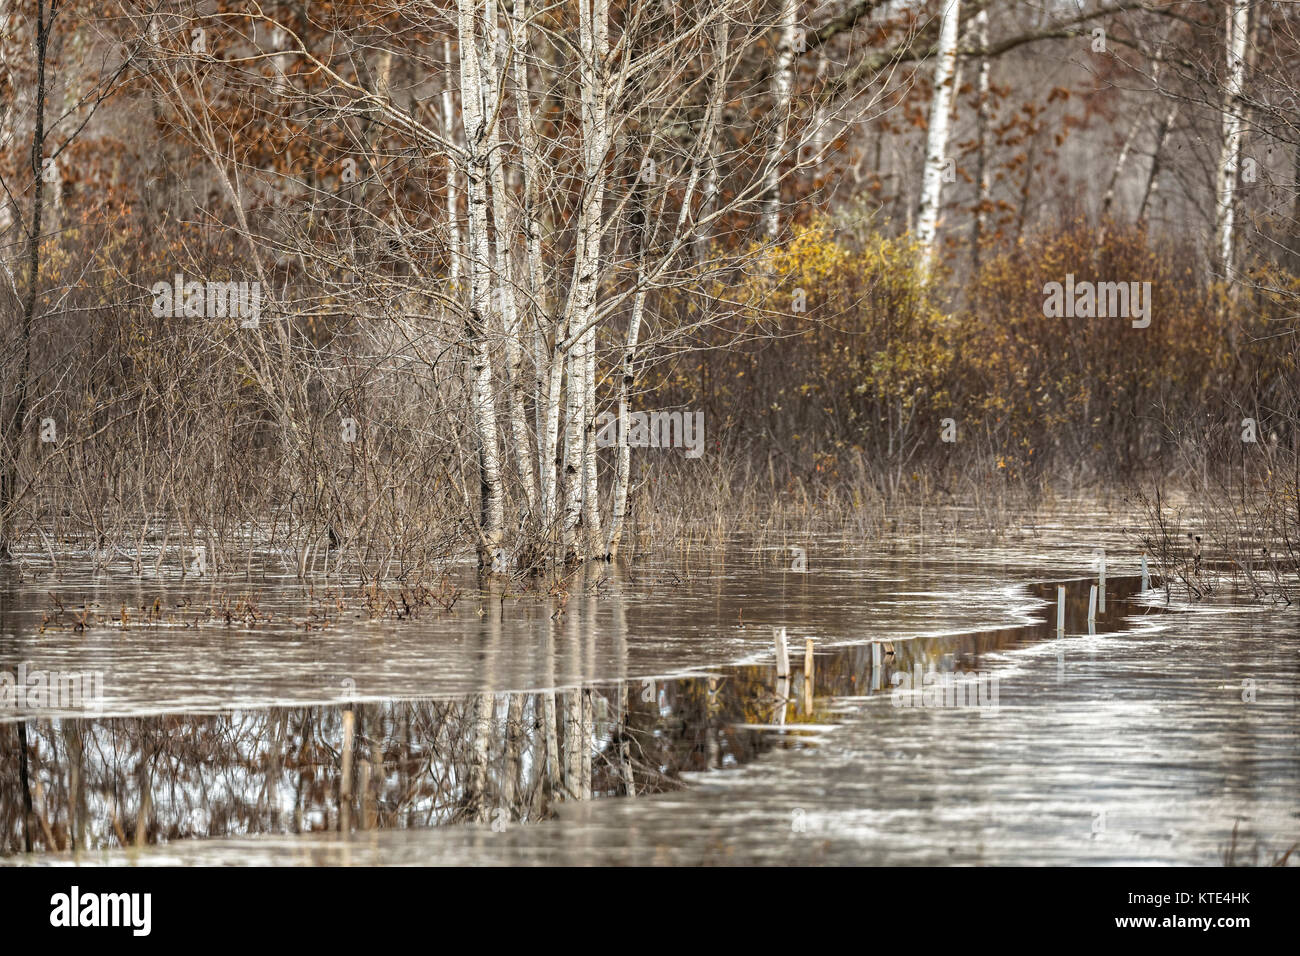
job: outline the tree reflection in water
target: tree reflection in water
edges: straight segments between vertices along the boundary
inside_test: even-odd
[[[278,707],[225,713],[40,720],[0,724],[0,853],[43,852],[135,846],[190,838],[342,830],[404,829],[471,822],[492,827],[546,820],[560,801],[654,793],[682,787],[681,774],[743,764],[769,746],[807,746],[801,733],[763,733],[756,725],[819,723],[827,719],[821,705],[843,697],[889,692],[895,669],[975,667],[981,654],[1050,635],[1047,624],[899,643],[887,654],[879,643],[850,645],[818,652],[813,677],[813,714],[805,713],[799,697],[781,700],[772,664],[722,668],[711,674],[666,680],[623,679],[524,693],[494,689],[494,664],[501,649],[501,604],[489,603],[478,631],[483,692],[452,698],[359,701],[345,705]],[[540,636],[551,662],[563,647],[568,673],[585,673],[595,644],[593,607],[548,623]],[[1069,587],[1070,627],[1083,623],[1087,581]],[[790,687],[803,687],[803,653],[792,654]],[[1111,581],[1116,600],[1132,594],[1136,582]],[[626,652],[625,626],[615,613],[615,645]],[[18,740],[25,726],[26,749]]]

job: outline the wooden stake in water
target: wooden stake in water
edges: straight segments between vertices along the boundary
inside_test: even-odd
[[[1057,605],[1057,627],[1058,633],[1063,633],[1065,628],[1066,587],[1058,585],[1057,594],[1058,598]]]
[[[786,629],[782,628],[774,633],[776,652],[776,675],[778,679],[787,679],[790,675]]]
[[[1141,590],[1144,592],[1149,589],[1150,584],[1149,579],[1149,575],[1147,557],[1144,551],[1141,556]]]
[[[1098,593],[1098,609],[1101,613],[1105,613],[1106,607],[1106,557],[1104,549],[1098,549],[1099,572]]]
[[[1088,621],[1090,625],[1095,623],[1097,610],[1098,588],[1095,584],[1090,587],[1090,592],[1088,616]]]
[[[804,712],[811,715],[813,710],[813,681],[814,659],[814,643],[812,638],[807,638],[805,644],[804,673]]]
[[[784,725],[786,717],[786,703],[789,699],[790,691],[790,671],[786,631],[784,627],[775,632],[776,652],[776,666],[777,676],[775,692],[777,698],[776,711],[774,723]]]

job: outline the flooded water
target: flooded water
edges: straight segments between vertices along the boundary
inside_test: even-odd
[[[0,851],[8,862],[142,864],[311,863],[825,863],[939,864],[1271,862],[1300,838],[1300,615],[1225,599],[1167,607],[1163,591],[1138,592],[1136,553],[1113,520],[1077,513],[1009,536],[957,535],[869,543],[823,537],[760,548],[741,540],[707,563],[649,562],[579,574],[561,594],[536,594],[522,582],[481,592],[466,578],[449,612],[450,584],[432,601],[414,591],[361,594],[271,576],[192,585],[106,576],[92,581],[8,580],[0,594],[0,674],[96,675],[91,699],[29,693],[0,716]],[[1106,547],[1110,577],[1094,625],[1087,622],[1094,547]],[[774,665],[774,629],[785,628],[791,656],[788,675]],[[1067,583],[1066,628],[1056,631],[1056,583]],[[810,682],[804,669],[807,637],[815,651]]]

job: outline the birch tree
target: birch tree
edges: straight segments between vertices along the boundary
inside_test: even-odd
[[[988,55],[980,55],[977,84],[976,129],[976,203],[971,219],[971,251],[973,272],[978,273],[980,268],[980,256],[990,196],[989,147],[989,130],[991,119],[991,63]],[[985,49],[988,44],[988,14],[986,9],[980,9],[975,18],[974,31],[980,48]]]
[[[508,410],[516,465],[527,515],[535,515],[537,510],[537,492],[530,432],[528,427],[525,402],[527,390],[524,371],[524,358],[527,351],[525,332],[517,301],[514,264],[508,238],[513,232],[509,210],[501,130],[503,122],[494,122],[488,137],[488,152],[491,173],[496,298],[503,324],[508,378]],[[507,52],[508,31],[498,25],[496,0],[487,0],[486,7],[488,76],[495,79],[495,89],[490,82],[484,87],[493,92],[494,112],[503,103],[511,73],[505,66],[506,57],[513,54],[513,48]]]
[[[456,164],[449,153],[446,162],[446,181],[445,186],[447,227],[449,239],[449,277],[453,286],[459,278],[462,254],[460,230],[459,205]],[[441,116],[444,134],[451,139],[456,123],[453,88],[451,83],[452,71],[452,56],[450,39],[445,39],[442,46],[445,69],[445,77],[440,95]]]
[[[479,94],[483,84],[478,49],[479,33],[478,0],[458,0],[457,20],[467,181],[469,255],[466,264],[469,281],[469,298],[465,329],[468,348],[472,356],[472,416],[477,433],[482,503],[479,550],[479,566],[489,565],[502,540],[504,510],[491,356],[486,319],[492,307],[492,264],[489,253],[487,181],[490,163],[491,128],[498,115],[488,116]]]
[[[789,148],[790,115],[797,74],[797,51],[799,12],[798,0],[781,0],[780,17],[778,25],[777,58],[772,77],[772,112],[774,128],[765,167],[765,190],[763,220],[763,232],[770,239],[774,239],[780,231],[781,183],[781,167]]]
[[[933,79],[933,89],[926,148],[923,181],[917,221],[916,238],[921,247],[923,268],[928,272],[932,267],[936,250],[938,225],[951,119],[951,102],[954,94],[953,83],[956,66],[960,0],[940,0],[943,5]]]
[[[1217,173],[1217,192],[1215,210],[1215,257],[1226,278],[1232,275],[1234,251],[1234,205],[1241,152],[1243,124],[1241,99],[1244,87],[1245,59],[1250,7],[1249,0],[1232,0],[1226,25],[1226,81],[1223,93],[1222,141]]]
[[[776,71],[766,68],[774,29],[746,0],[646,6],[582,0],[544,8],[523,0],[417,0],[369,20],[357,43],[345,19],[323,26],[287,3],[269,9],[256,28],[277,38],[271,46],[248,34],[244,13],[166,15],[148,81],[179,135],[207,159],[231,213],[229,227],[275,300],[276,323],[231,340],[284,436],[284,466],[297,472],[285,496],[294,513],[300,573],[311,567],[313,528],[328,529],[327,549],[354,538],[320,504],[340,478],[314,458],[311,432],[321,426],[307,383],[341,404],[350,401],[340,367],[365,364],[366,386],[426,411],[427,470],[410,470],[412,488],[434,483],[464,510],[457,530],[471,537],[485,570],[502,549],[522,563],[613,558],[635,503],[628,422],[646,358],[690,347],[702,328],[735,317],[715,290],[740,275],[780,210],[781,186],[829,147],[825,136],[810,160],[795,144],[798,5],[784,2],[776,31]],[[618,446],[605,453],[595,432],[603,401],[619,410]],[[321,319],[358,323],[346,336],[324,335],[334,355],[321,348]],[[699,304],[688,320],[665,321],[664,302]],[[155,16],[151,6],[127,3],[128,21],[141,29]],[[194,29],[206,29],[219,55],[185,46]],[[814,112],[823,122],[844,121],[842,103],[823,103]],[[287,143],[265,116],[298,130]],[[761,108],[748,112],[740,104],[757,89]],[[660,164],[653,176],[638,175],[643,158]],[[369,514],[381,505],[359,499],[353,509]]]

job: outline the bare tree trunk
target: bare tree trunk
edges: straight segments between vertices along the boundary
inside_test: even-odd
[[[719,165],[718,152],[722,147],[720,131],[709,134],[705,150],[705,171],[703,179],[700,213],[702,219],[708,217],[717,207],[719,186]],[[718,64],[718,95],[725,95],[727,72],[730,25],[728,18],[722,16],[714,26],[714,46],[715,60]],[[713,231],[708,222],[697,226],[694,243],[696,267],[702,268],[707,260]]]
[[[14,505],[18,489],[18,462],[24,441],[26,426],[31,356],[32,332],[39,292],[40,264],[40,241],[44,203],[45,101],[47,91],[46,70],[50,25],[45,0],[36,0],[36,68],[35,113],[31,151],[31,167],[34,177],[31,212],[27,233],[27,283],[20,336],[21,360],[17,376],[14,408],[5,423],[4,452],[8,459],[0,476],[0,557],[10,554],[13,544],[12,516],[9,512]]]
[[[1163,149],[1176,121],[1180,105],[1179,101],[1174,101],[1166,114],[1157,130],[1151,165],[1135,220],[1140,223],[1145,219],[1147,207],[1151,198],[1158,189],[1158,177],[1161,167]]]
[[[527,424],[523,360],[526,351],[524,333],[517,302],[513,263],[507,238],[511,233],[507,208],[507,195],[502,154],[501,123],[492,123],[488,146],[492,185],[497,297],[503,320],[509,381],[508,409],[516,463],[528,515],[537,514],[537,495],[530,435]],[[501,79],[496,88],[501,99],[505,94],[504,58],[501,51],[502,33],[498,28],[496,0],[487,0],[487,42],[489,77]],[[497,104],[489,101],[489,109],[495,111]]]
[[[586,557],[597,557],[601,552],[601,523],[594,423],[596,412],[596,312],[599,287],[599,267],[604,221],[603,213],[605,178],[604,169],[610,134],[607,112],[608,0],[579,0],[582,11],[589,19],[583,32],[583,69],[581,75],[583,101],[588,113],[585,187],[591,196],[583,275],[579,276],[581,309],[579,323],[584,339],[582,354],[586,364],[583,374],[584,397],[582,478],[583,482],[583,521],[586,534]]]
[[[586,367],[584,371],[583,468],[583,501],[584,529],[586,533],[586,556],[593,559],[602,553],[601,521],[598,479],[598,461],[595,429],[596,403],[596,367],[595,328],[594,323],[587,334],[588,340],[584,348]]]
[[[719,152],[722,148],[721,130],[708,131],[704,149],[705,170],[701,192],[700,218],[706,220],[717,208],[719,195]],[[722,16],[714,26],[714,56],[718,72],[714,104],[715,112],[721,109],[721,103],[725,100],[729,61],[730,20]],[[694,243],[696,265],[702,268],[706,262],[712,237],[712,226],[707,221],[697,225]]]
[[[545,524],[549,526],[556,518],[555,488],[556,484],[555,438],[550,426],[553,418],[558,430],[559,398],[559,380],[555,381],[555,403],[550,402],[552,372],[555,367],[541,332],[543,319],[550,321],[549,301],[544,288],[541,235],[538,213],[539,203],[539,140],[535,125],[525,54],[528,49],[529,0],[512,0],[508,15],[514,40],[512,66],[515,104],[520,146],[523,207],[522,216],[525,239],[526,286],[523,294],[524,311],[529,320],[520,320],[521,342],[528,329],[535,331],[538,344],[534,354],[536,393],[534,397],[538,446],[537,458],[540,481],[539,500],[535,503]]]
[[[1248,0],[1231,0],[1231,9],[1226,32],[1226,57],[1227,83],[1224,91],[1223,108],[1222,145],[1218,167],[1218,183],[1215,230],[1217,263],[1227,278],[1233,269],[1234,247],[1234,205],[1243,128],[1240,98],[1243,91],[1246,47],[1250,6]]]
[[[477,0],[458,0],[458,25],[462,103],[467,161],[470,253],[467,262],[470,284],[470,300],[466,323],[467,340],[472,358],[472,392],[473,416],[479,440],[480,479],[483,501],[479,549],[479,567],[490,567],[493,555],[500,545],[504,522],[504,506],[500,467],[492,370],[486,318],[492,308],[492,271],[488,239],[488,211],[487,180],[489,161],[487,147],[490,135],[481,97],[482,77],[477,46]]]
[[[977,198],[971,226],[971,257],[973,273],[978,274],[981,264],[981,247],[984,237],[984,230],[990,193],[990,180],[988,168],[989,145],[988,140],[991,115],[990,58],[981,57],[977,83],[977,131],[976,178]],[[986,9],[981,9],[975,19],[975,29],[978,43],[981,49],[986,49],[988,44],[988,17]]]
[[[798,0],[782,0],[779,27],[780,33],[777,46],[777,61],[772,79],[773,116],[775,124],[764,167],[764,202],[762,218],[763,233],[769,239],[775,239],[779,233],[781,224],[780,209],[781,200],[780,187],[781,179],[780,168],[788,149],[791,105],[795,86],[796,68],[796,50],[798,19]]]
[[[450,252],[450,282],[455,284],[460,274],[462,251],[459,214],[459,197],[455,159],[449,155],[447,161],[446,197],[447,201],[447,218]],[[445,63],[447,67],[441,97],[442,118],[444,135],[450,140],[454,140],[455,118],[453,95],[451,84],[451,44],[448,38],[443,45]]]
[[[562,475],[567,486],[566,469],[561,461],[559,445],[559,429],[563,381],[566,362],[562,339],[567,335],[568,326],[561,315],[552,332],[552,341],[546,345],[547,354],[544,405],[544,428],[539,455],[542,471],[542,503],[543,517],[549,542],[560,517],[560,492]],[[567,500],[566,496],[565,528],[568,528]],[[567,540],[563,547],[567,553]]]
[[[636,359],[640,330],[646,297],[646,289],[642,286],[645,276],[645,258],[647,242],[647,214],[644,198],[644,184],[642,184],[642,195],[639,201],[641,222],[637,231],[637,259],[638,263],[636,280],[639,288],[634,297],[622,358],[622,367],[619,382],[617,449],[617,466],[608,536],[604,557],[611,562],[617,558],[625,518],[630,478],[631,448],[627,440],[630,423],[629,402],[636,375]]]
[[[608,53],[608,0],[580,0],[580,46],[579,69],[582,123],[583,192],[578,225],[569,321],[568,388],[565,464],[566,498],[563,545],[566,560],[598,555],[600,546],[594,422],[595,323],[599,285],[605,176],[604,163],[610,135],[606,113],[605,60]],[[580,554],[577,545],[576,532],[580,516],[584,531]]]
[[[933,82],[934,87],[931,107],[921,199],[918,210],[916,237],[921,247],[923,269],[928,273],[933,265],[936,248],[937,228],[941,204],[943,179],[951,121],[950,107],[954,92],[953,81],[956,66],[960,0],[944,0]]]
[[[1113,164],[1107,187],[1101,202],[1101,214],[1103,222],[1097,245],[1100,246],[1104,244],[1106,233],[1106,225],[1105,220],[1109,218],[1116,190],[1134,143],[1141,130],[1142,123],[1140,115],[1131,125]]]
[[[565,509],[562,539],[563,558],[566,562],[581,557],[577,552],[576,536],[582,515],[583,495],[582,468],[583,446],[583,422],[585,418],[585,404],[586,390],[583,382],[586,364],[582,350],[585,344],[585,336],[580,336],[567,353],[566,369],[565,444],[562,469],[564,477]]]
[[[540,144],[528,83],[528,73],[524,52],[528,47],[528,0],[515,0],[514,25],[517,48],[514,61],[517,109],[523,159],[523,187],[529,285],[526,298],[531,303],[535,316],[536,339],[535,356],[537,380],[536,410],[538,421],[538,463],[540,475],[540,507],[547,543],[563,542],[563,535],[555,536],[561,525],[561,494],[567,488],[559,442],[563,385],[567,354],[568,310],[555,315],[543,269],[540,187]]]
[[[1289,232],[1290,248],[1285,260],[1288,264],[1288,268],[1294,273],[1300,273],[1300,188],[1297,188],[1293,198],[1291,219]],[[1293,181],[1300,186],[1300,143],[1293,148]]]

